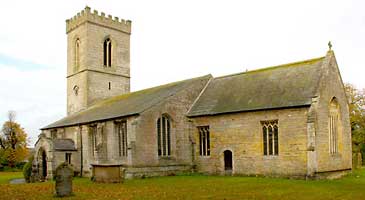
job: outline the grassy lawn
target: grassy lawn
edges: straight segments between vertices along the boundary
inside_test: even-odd
[[[292,199],[299,200],[316,199],[314,200],[343,199],[360,200],[365,199],[365,169],[354,171],[351,175],[339,180],[328,180],[312,181],[271,178],[239,177],[203,176],[180,176],[164,177],[144,179],[128,180],[121,184],[100,184],[94,183],[85,178],[75,178],[73,182],[75,196],[62,199],[258,199],[283,200]],[[0,172],[0,199],[53,199],[54,185],[52,181],[41,183],[12,185],[3,183],[13,176],[17,178],[22,174],[6,172],[7,173]]]
[[[0,184],[4,184],[8,183],[11,179],[22,178],[23,178],[23,173],[21,172],[0,172]],[[1,187],[3,185],[0,185],[0,189]]]

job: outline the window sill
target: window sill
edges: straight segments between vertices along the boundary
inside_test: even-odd
[[[158,159],[161,160],[174,160],[175,158],[171,156],[159,156]]]
[[[341,155],[338,151],[337,153],[330,153],[330,157],[335,158],[341,158],[342,157],[342,153]]]
[[[206,159],[211,158],[211,156],[209,155],[205,156],[199,155],[199,158]]]
[[[275,159],[279,158],[279,155],[264,155],[262,156],[266,159]]]

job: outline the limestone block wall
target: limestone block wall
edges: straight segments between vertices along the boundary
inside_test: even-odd
[[[90,23],[86,23],[87,29],[87,47],[86,45],[87,50],[86,55],[87,59],[85,63],[88,69],[96,70],[100,70],[100,67],[104,67],[103,59],[103,47],[105,39],[110,38],[112,45],[112,68],[105,67],[112,72],[129,77],[130,75],[130,33],[122,32],[118,30],[112,29],[108,27],[105,27]]]
[[[79,173],[80,171],[80,163],[79,156],[80,156],[78,151],[54,151],[53,154],[53,159],[52,163],[53,167],[52,166],[53,171],[53,175],[55,171],[54,171],[58,166],[66,161],[65,158],[65,154],[67,153],[71,153],[71,165],[73,169],[76,173]]]
[[[125,78],[106,73],[90,72],[88,70],[87,75],[87,84],[86,86],[88,91],[87,92],[88,95],[87,100],[87,105],[90,105],[95,103],[100,100],[105,98],[114,96],[128,93],[130,90],[130,82],[129,78]],[[110,83],[110,88],[109,86]]]
[[[79,142],[80,136],[80,130],[79,126],[73,126],[71,127],[67,127],[63,128],[64,133],[63,135],[63,139],[70,139],[74,141],[75,147],[77,149],[79,149],[80,145],[80,140]],[[62,128],[61,129],[62,131]]]
[[[67,42],[67,76],[69,76],[76,73],[81,71],[87,69],[87,64],[86,66],[87,60],[87,39],[86,41],[87,35],[87,26],[85,25],[81,25],[83,26],[78,26],[77,31],[70,32],[68,33]],[[79,55],[79,66],[76,66],[75,57],[76,53],[75,48],[76,50],[76,42],[78,38],[80,42]]]
[[[85,176],[91,176],[92,168],[92,164],[115,165],[120,164],[124,166],[130,165],[134,149],[132,144],[135,143],[134,130],[133,124],[136,117],[131,115],[130,117],[114,119],[90,124],[82,125],[82,135],[83,163],[83,171]],[[118,135],[116,131],[115,122],[118,121],[122,121],[122,120],[127,122],[127,145],[128,151],[127,156],[119,156],[119,148]],[[103,145],[102,149],[95,150],[92,146],[92,135],[90,129],[89,130],[90,125],[98,126],[98,130],[101,135]],[[81,148],[80,143],[79,146]],[[80,139],[77,140],[80,141]]]
[[[84,109],[88,106],[87,102],[88,94],[88,86],[87,79],[88,81],[87,73],[79,73],[72,76],[68,77],[67,82],[67,114],[69,115],[78,111]],[[74,87],[76,86],[78,87],[77,94],[75,92]]]
[[[81,137],[77,140],[78,142],[77,143],[79,148],[80,160],[81,160],[81,150],[82,152],[82,161],[83,167],[82,165],[83,176],[90,177],[91,175],[92,168],[91,166],[91,162],[92,154],[90,146],[89,133],[88,126],[86,125],[82,125],[81,128]],[[80,169],[81,167],[81,162],[80,163]],[[81,143],[82,141],[82,145]]]
[[[135,153],[132,159],[132,167],[150,167],[150,170],[143,170],[147,173],[152,174],[152,171],[157,170],[155,171],[164,172],[159,168],[152,169],[152,167],[164,167],[167,169],[168,166],[182,166],[186,165],[191,166],[192,162],[192,147],[190,135],[190,124],[189,119],[185,117],[186,114],[192,104],[206,84],[208,80],[207,79],[190,86],[188,89],[181,91],[142,113],[136,122],[135,137]],[[164,114],[168,115],[171,121],[171,156],[163,157],[158,157],[157,130],[157,120]],[[183,166],[181,169],[185,169]]]
[[[68,39],[67,58],[67,76],[68,80],[67,87],[67,111],[68,115],[77,112],[86,108],[100,100],[117,95],[124,94],[130,91],[130,45],[131,21],[120,20],[116,16],[113,20],[112,16],[106,17],[103,12],[100,16],[95,10],[93,14],[88,6],[82,12],[66,22]],[[111,66],[104,66],[104,41],[109,38],[111,42]],[[80,94],[75,95],[74,86],[78,86]],[[76,41],[78,41],[79,47],[79,54],[76,53]],[[76,54],[78,55],[79,65],[76,64]]]
[[[209,116],[193,118],[193,134],[195,143],[194,156],[197,171],[202,172],[218,174],[224,173],[224,158],[223,153],[226,149],[232,151],[233,158],[233,166],[232,173],[235,174],[254,175],[252,174],[267,175],[298,176],[305,176],[307,169],[307,118],[308,106],[301,108],[296,108],[250,112],[245,112],[234,114],[226,114],[214,116]],[[265,156],[263,152],[263,134],[261,122],[268,120],[278,120],[279,134],[279,151],[278,156]],[[198,126],[210,126],[210,144],[211,150],[210,156],[199,156],[199,137]]]
[[[323,172],[350,169],[352,168],[352,164],[351,131],[348,108],[347,99],[345,94],[343,85],[333,52],[329,52],[325,61],[329,64],[322,66],[325,68],[319,89],[319,98],[317,112],[316,143],[317,163],[318,167],[317,172]],[[333,97],[336,97],[340,108],[340,113],[338,141],[338,154],[330,155],[329,146],[329,103]]]

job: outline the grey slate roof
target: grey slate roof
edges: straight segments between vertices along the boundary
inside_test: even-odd
[[[72,151],[76,150],[74,143],[74,141],[70,139],[55,139],[53,140],[54,150],[67,151]]]
[[[310,105],[312,97],[314,97],[318,86],[321,74],[321,67],[325,57],[322,57],[314,59],[293,63],[272,67],[236,74],[214,78],[209,84],[195,103],[187,115],[191,117],[237,112],[290,107],[303,106]]]
[[[199,77],[182,81],[172,83],[130,93],[122,95],[109,98],[110,99],[103,100],[85,110],[66,117],[47,126],[41,130],[61,127],[70,126],[74,125],[81,124],[120,117],[126,116],[130,116],[138,114],[182,90],[192,85],[202,83],[202,82],[207,83],[206,82],[213,77],[210,75]]]

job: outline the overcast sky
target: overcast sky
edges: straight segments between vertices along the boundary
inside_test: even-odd
[[[32,145],[36,142],[39,128],[66,116],[66,45],[65,20],[72,17],[87,5],[94,9],[125,19],[132,19],[131,54],[131,87],[133,91],[166,83],[208,74],[218,76],[307,59],[324,56],[328,49],[327,42],[331,40],[344,81],[355,85],[360,88],[365,88],[364,68],[365,44],[365,1],[361,0],[356,1],[316,0],[295,1],[267,0],[244,1],[184,0],[180,1],[164,0],[145,1],[139,0],[122,1],[82,0],[63,1],[17,0],[8,1],[1,0],[0,17],[0,124],[5,121],[8,110],[14,110],[17,114],[17,121],[23,126],[30,137]]]

